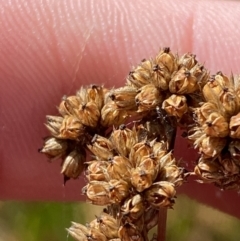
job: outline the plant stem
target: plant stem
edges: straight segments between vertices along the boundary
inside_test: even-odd
[[[161,208],[159,211],[158,229],[158,236],[157,241],[165,241],[166,239],[166,229],[167,213],[167,208]]]

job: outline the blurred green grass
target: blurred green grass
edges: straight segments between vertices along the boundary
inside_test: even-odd
[[[100,207],[96,207],[89,204],[81,203],[72,203],[34,202],[17,202],[9,201],[7,202],[0,202],[0,241],[72,241],[73,239],[67,235],[65,228],[69,227],[72,221],[83,223],[89,222],[103,209]],[[167,241],[223,241],[233,241],[240,240],[240,234],[239,230],[240,224],[240,220],[226,214],[200,204],[184,196],[179,196],[176,204],[173,210],[168,210],[167,237]]]

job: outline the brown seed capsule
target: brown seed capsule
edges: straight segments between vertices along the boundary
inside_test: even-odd
[[[122,214],[123,216],[127,216],[129,221],[131,222],[138,219],[142,216],[144,212],[144,208],[143,199],[141,195],[140,194],[136,194],[131,198],[125,201],[121,208]]]
[[[174,165],[167,166],[161,169],[161,171],[158,176],[157,179],[157,180],[161,181],[165,181],[173,183],[177,187],[183,184],[184,180],[184,169],[177,166],[173,164]]]
[[[114,89],[108,93],[107,97],[109,98],[116,103],[117,108],[123,110],[127,110],[136,111],[137,109],[137,107],[135,101],[135,96],[137,95],[137,91],[136,88],[129,86],[125,86],[117,89]]]
[[[180,94],[180,95],[193,93],[194,92],[199,88],[196,77],[192,75],[190,71],[185,67],[182,67],[179,71],[175,73],[171,80],[169,84],[169,89],[171,93],[176,94]]]
[[[200,90],[202,90],[202,89],[207,82],[209,78],[209,73],[204,67],[204,66],[198,63],[190,70],[190,72],[195,78],[196,76],[197,84],[198,85]],[[201,95],[202,97],[202,92]]]
[[[130,185],[125,181],[120,179],[120,180],[113,179],[109,181],[109,196],[112,204],[113,203],[120,203],[129,195],[129,191]]]
[[[59,135],[60,129],[62,125],[63,121],[63,117],[57,116],[52,116],[48,115],[47,117],[46,115],[47,123],[45,124],[47,128],[53,136],[58,137]]]
[[[171,152],[169,152],[167,153],[158,159],[157,158],[157,163],[159,171],[161,171],[162,168],[163,170],[163,168],[171,166],[176,164],[176,161],[174,157],[173,158],[173,153]]]
[[[110,163],[107,168],[107,172],[110,178],[113,179],[122,179],[125,181],[129,182],[131,175],[130,171],[132,167],[132,163],[130,162],[128,158],[121,156],[115,156],[111,158],[109,158],[109,163]]]
[[[84,162],[86,158],[86,155],[84,150],[80,151],[74,150],[67,155],[63,162],[61,173],[67,177],[72,178],[74,179],[78,177],[84,169]]]
[[[187,100],[185,96],[181,95],[177,95],[173,94],[167,99],[163,101],[162,105],[162,109],[164,109],[167,113],[168,115],[177,117],[177,119],[181,119],[182,116],[186,113],[188,109]]]
[[[110,204],[109,191],[109,189],[110,187],[108,182],[100,181],[90,181],[83,189],[83,194],[86,194],[88,201],[93,204],[102,206]]]
[[[63,116],[69,115],[73,115],[75,111],[73,110],[78,109],[79,105],[81,104],[81,100],[76,96],[70,96],[68,97],[63,97],[62,102],[60,104],[58,109],[60,114]]]
[[[78,109],[75,109],[75,115],[80,121],[81,119],[81,123],[84,125],[92,127],[96,127],[100,118],[100,111],[98,108],[97,104],[93,102],[86,102],[88,103],[79,105]]]
[[[210,114],[214,112],[218,112],[218,110],[217,105],[211,102],[205,102],[201,107],[197,108],[194,109],[194,113],[196,117],[196,122],[197,120],[198,124],[203,125],[206,121]]]
[[[218,99],[223,90],[227,88],[228,89],[231,85],[230,80],[220,72],[218,72],[218,73],[210,78],[203,88],[203,94],[207,102],[208,101],[218,102]]]
[[[107,177],[106,176],[105,171],[107,168],[109,164],[107,161],[95,160],[92,161],[87,163],[88,165],[89,163],[87,170],[87,175],[88,181],[107,181]]]
[[[65,116],[61,126],[59,130],[59,135],[57,136],[58,138],[67,139],[71,139],[75,140],[80,138],[85,132],[85,128],[79,119],[73,116]]]
[[[239,174],[239,168],[236,164],[233,158],[232,159],[229,153],[228,153],[223,156],[219,157],[219,162],[222,166],[223,168],[223,172],[226,177],[236,175],[234,174]]]
[[[215,137],[205,136],[202,140],[200,144],[199,145],[199,149],[200,153],[202,153],[204,158],[212,158],[218,156],[221,152],[225,146],[227,142],[226,138],[221,138]]]
[[[105,127],[119,126],[119,125],[123,124],[125,120],[129,117],[129,115],[126,110],[121,110],[119,109],[114,101],[108,101],[103,107],[101,111],[101,125]]]
[[[100,110],[101,110],[103,106],[104,102],[104,92],[107,90],[105,89],[101,86],[93,85],[90,86],[92,87],[87,88],[87,98],[88,102],[94,102],[97,106],[99,111]]]
[[[117,129],[114,128],[112,133],[110,137],[110,141],[111,141],[115,149],[119,155],[127,157],[129,154],[131,149],[137,142],[137,133],[135,127],[131,130],[125,127],[127,126],[124,125],[122,125]]]
[[[203,181],[199,180],[197,181],[207,183],[215,182],[218,180],[222,179],[224,176],[221,165],[216,161],[213,160],[215,159],[208,159],[200,158],[198,165],[194,168],[194,170],[195,174],[201,178],[202,180]]]
[[[176,58],[172,53],[170,50],[170,48],[166,47],[167,48],[163,48],[156,57],[155,60],[158,65],[165,67],[170,74],[172,74],[177,68],[177,63]]]
[[[95,135],[92,140],[91,142],[92,143],[87,145],[88,149],[96,156],[100,159],[106,160],[106,162],[109,158],[113,157],[113,147],[112,143],[108,139],[103,137],[99,135]]]
[[[196,55],[194,55],[190,53],[187,53],[183,55],[179,58],[178,63],[178,65],[182,67],[185,67],[190,70],[192,68],[197,64]]]
[[[153,184],[150,188],[145,191],[145,197],[149,204],[154,207],[156,208],[160,208],[164,207],[168,208],[172,208],[173,204],[175,203],[174,198],[176,194],[175,185],[172,183],[164,181],[160,181]]]
[[[166,156],[167,150],[167,143],[163,141],[159,142],[155,142],[152,149],[153,151],[153,158],[156,160],[161,160],[161,159],[165,154]],[[157,162],[158,164],[158,161]]]
[[[152,83],[152,79],[153,71],[152,72],[153,66],[153,62],[150,60],[143,60],[139,65],[130,72],[127,78],[127,83],[129,86],[133,86],[137,88],[137,89],[142,87],[148,84]]]
[[[240,113],[239,113],[236,115],[231,117],[229,125],[230,131],[230,136],[231,138],[235,138],[240,139]]]
[[[67,147],[68,149],[68,144],[66,140],[56,139],[58,138],[53,137],[49,137],[45,139],[44,142],[43,148],[40,149],[39,152],[43,153],[52,161],[59,158],[64,156],[66,153]]]
[[[224,137],[228,136],[229,132],[229,126],[227,120],[220,114],[216,112],[212,112],[206,120],[205,124],[202,127],[204,132],[208,135],[212,137]]]
[[[239,111],[239,98],[237,95],[237,94],[233,88],[223,88],[222,92],[221,92],[219,97],[220,103],[222,106],[222,111],[224,116],[229,119],[231,116],[237,114]]]
[[[111,239],[118,238],[118,233],[119,225],[116,219],[114,218],[110,215],[106,213],[101,213],[99,217],[97,217],[97,221],[99,224],[99,231],[103,233],[108,239]]]
[[[140,112],[152,110],[156,108],[156,106],[162,103],[163,98],[161,93],[159,89],[157,88],[152,84],[148,84],[139,89],[139,93],[136,95],[135,100],[138,107],[138,112]]]
[[[90,232],[85,236],[87,236],[87,240],[91,240],[102,241],[106,241],[108,240],[106,236],[99,230],[92,228],[88,231]]]
[[[134,167],[138,166],[142,159],[143,158],[150,155],[152,153],[152,149],[149,143],[145,141],[141,141],[143,142],[136,143],[132,148],[129,155],[129,159],[133,166]]]
[[[125,224],[119,228],[118,234],[121,240],[122,241],[144,241],[143,237],[142,237],[141,233],[138,228],[138,227],[131,223],[127,223]]]
[[[154,160],[148,157],[145,157],[141,162],[140,164],[139,162],[136,168],[131,170],[131,182],[134,188],[139,192],[141,192],[151,186],[155,179],[158,173],[158,171],[156,168],[156,164]]]

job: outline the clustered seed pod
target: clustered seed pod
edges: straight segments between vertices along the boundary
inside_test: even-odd
[[[217,74],[209,78],[203,89],[203,93],[205,100],[200,107],[194,109],[195,117],[195,127],[190,132],[189,139],[193,141],[195,146],[199,148],[201,156],[194,171],[197,176],[201,178],[200,182],[210,182],[223,189],[240,189],[240,162],[235,150],[238,150],[239,140],[240,137],[238,128],[239,122],[240,101],[239,90],[232,77],[230,79],[219,71]]]
[[[131,235],[137,235],[140,240],[144,240],[144,233],[147,231],[145,226],[147,217],[156,209],[165,208],[172,208],[176,194],[176,188],[183,183],[187,176],[183,168],[179,167],[171,152],[168,151],[164,142],[160,142],[155,139],[151,140],[141,140],[140,130],[134,126],[130,129],[123,125],[118,128],[114,128],[108,139],[100,136],[94,137],[88,147],[91,152],[96,156],[92,161],[88,162],[87,175],[89,182],[83,189],[83,193],[87,196],[87,199],[90,203],[98,205],[119,205],[118,215],[115,218],[118,225],[116,234],[113,238],[121,238],[121,240],[127,240],[124,236]],[[99,231],[100,228],[94,227]]]
[[[158,223],[158,210],[162,208],[173,208],[176,192],[176,188],[183,184],[189,173],[175,159],[172,153],[177,127],[183,128],[188,134],[188,139],[199,151],[201,155],[192,174],[198,176],[200,182],[213,183],[222,189],[240,189],[240,89],[238,84],[239,78],[233,77],[229,78],[220,72],[213,76],[209,76],[209,72],[197,60],[195,55],[188,53],[181,56],[175,55],[167,48],[163,48],[154,58],[142,60],[140,64],[131,70],[123,87],[108,89],[102,86],[93,85],[81,88],[74,96],[64,96],[58,108],[60,116],[47,116],[46,126],[51,136],[44,139],[44,145],[39,151],[47,156],[51,160],[62,158],[62,173],[66,180],[70,178],[76,179],[85,168],[88,183],[82,190],[91,204],[107,206],[106,210],[92,222],[85,226],[75,223],[68,229],[69,234],[77,240],[109,240],[114,241],[147,240],[147,232]],[[86,160],[86,152],[91,152],[92,160]]]

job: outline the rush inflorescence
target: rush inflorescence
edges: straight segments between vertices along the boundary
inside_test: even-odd
[[[62,159],[61,169],[65,182],[70,178],[77,179],[83,172],[88,181],[82,191],[88,201],[95,205],[104,206],[103,212],[86,226],[73,222],[68,231],[71,236],[78,241],[85,240],[114,241],[149,240],[148,231],[158,224],[159,210],[173,207],[176,196],[176,188],[183,184],[189,175],[195,175],[198,182],[211,183],[224,190],[229,189],[240,190],[240,90],[238,77],[228,77],[219,71],[213,76],[196,60],[196,56],[188,53],[181,56],[175,55],[168,48],[164,48],[153,59],[145,59],[136,67],[131,70],[123,87],[109,89],[100,85],[82,86],[75,96],[64,96],[58,108],[60,116],[47,116],[46,128],[50,131],[50,136],[46,138],[40,152],[46,154],[50,161],[57,159]],[[186,170],[183,159],[180,163],[173,155],[174,145],[177,128],[184,130],[187,139],[199,152],[199,158],[193,170]]]

